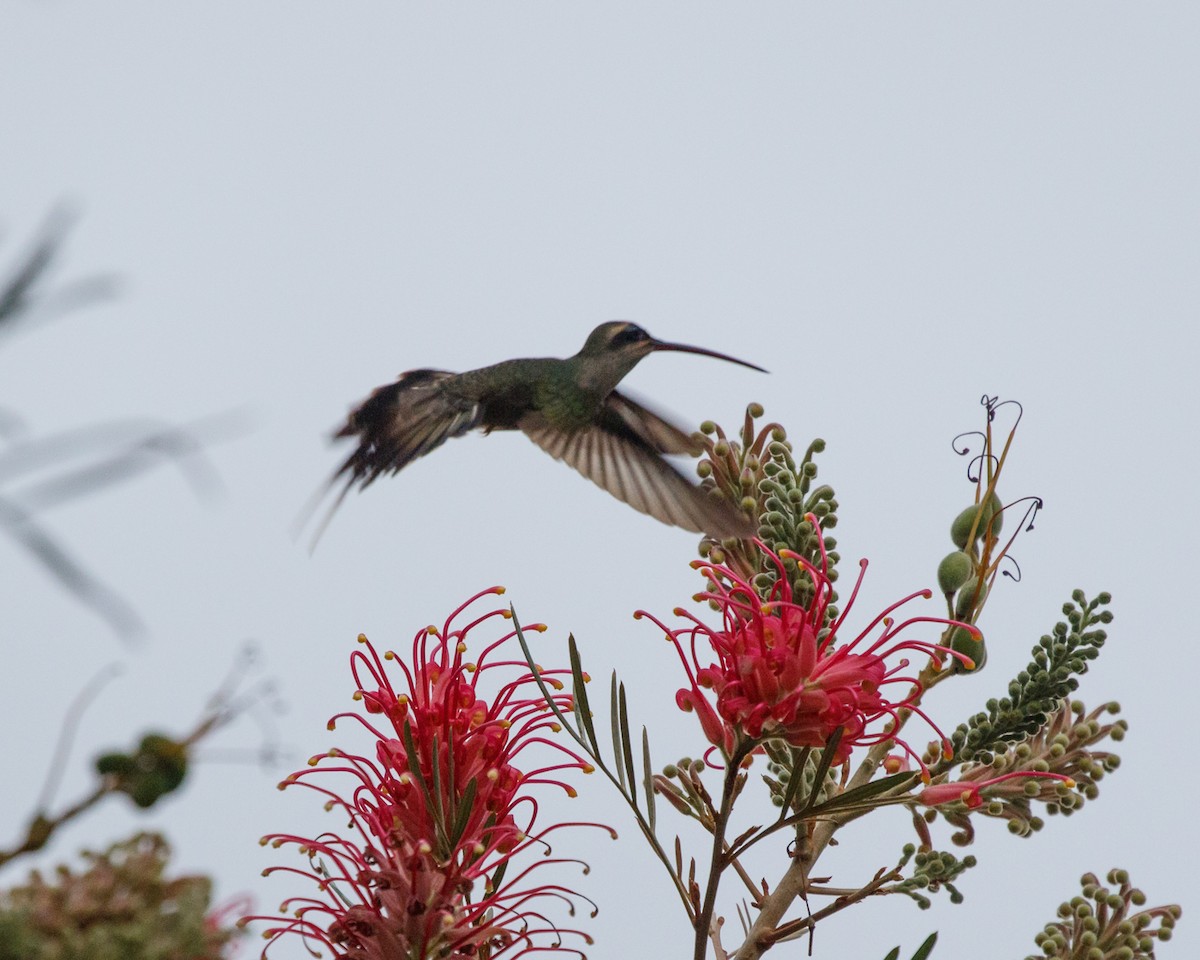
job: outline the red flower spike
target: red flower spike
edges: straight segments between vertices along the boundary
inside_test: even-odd
[[[916,795],[917,802],[927,806],[935,806],[951,803],[962,802],[969,809],[975,809],[983,805],[985,800],[981,792],[1002,783],[1019,780],[1040,779],[1056,780],[1073,789],[1076,781],[1067,776],[1050,772],[1022,771],[1012,771],[984,781],[962,781],[938,784],[926,787]],[[1024,792],[1022,786],[1015,785],[1018,796]],[[993,795],[1003,791],[1003,787],[1001,791],[992,791]]]
[[[636,612],[659,626],[678,651],[690,684],[675,695],[679,708],[698,714],[706,739],[728,759],[738,747],[778,738],[798,747],[823,747],[839,728],[842,732],[832,763],[843,763],[855,747],[894,739],[885,732],[869,730],[877,721],[897,720],[900,710],[914,711],[933,725],[916,704],[923,690],[917,676],[904,673],[910,661],[894,657],[907,650],[931,658],[962,656],[939,644],[900,637],[903,632],[916,624],[967,625],[935,617],[916,617],[896,623],[891,615],[906,603],[931,594],[921,590],[889,606],[852,640],[839,644],[841,629],[856,599],[867,563],[862,560],[859,577],[842,614],[826,628],[826,612],[834,593],[824,553],[820,569],[791,551],[772,552],[760,541],[754,542],[779,572],[764,600],[750,583],[727,567],[703,561],[692,562],[710,581],[709,589],[696,595],[696,601],[713,603],[723,616],[721,628],[712,628],[681,608],[674,612],[691,623],[673,630],[645,611]],[[782,559],[792,559],[810,575],[815,587],[807,604],[796,602]],[[920,765],[920,756],[901,740],[896,744]],[[899,696],[889,696],[888,688],[900,688]],[[815,516],[808,517],[821,539]]]
[[[508,610],[493,610],[458,628],[454,621],[482,596],[503,593],[494,587],[464,602],[441,626],[422,629],[413,639],[411,660],[402,663],[390,651],[381,656],[363,635],[350,660],[362,713],[340,713],[329,721],[353,720],[375,739],[372,756],[334,750],[313,759],[314,768],[293,773],[280,787],[302,784],[324,796],[327,808],[347,813],[352,832],[345,836],[329,833],[312,840],[280,833],[262,839],[274,847],[292,843],[309,859],[309,868],[278,867],[265,871],[295,873],[316,883],[319,897],[288,899],[281,909],[294,915],[281,924],[278,918],[246,917],[276,923],[263,934],[272,943],[284,934],[299,934],[309,946],[323,943],[343,960],[377,960],[421,958],[512,957],[563,946],[565,935],[590,941],[582,931],[559,929],[539,911],[538,902],[556,898],[572,908],[579,895],[559,885],[530,883],[535,871],[566,861],[541,857],[523,870],[505,868],[533,845],[548,853],[545,838],[556,829],[577,824],[537,825],[538,802],[529,788],[548,783],[574,796],[574,789],[556,778],[562,770],[591,768],[578,755],[543,735],[557,724],[524,660],[485,662],[486,658],[516,635],[512,630],[485,647],[475,663],[465,661],[468,633],[486,623],[512,619]],[[558,753],[558,761],[530,771],[518,767],[523,750],[538,743]],[[568,670],[537,670],[546,687],[558,691]],[[506,672],[495,693],[484,695],[478,684]],[[555,704],[565,711],[572,710],[570,694],[553,693]],[[402,679],[398,690],[384,665],[389,661]],[[346,781],[338,790],[326,784],[332,773]]]

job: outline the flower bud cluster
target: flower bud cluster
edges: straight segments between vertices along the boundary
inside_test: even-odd
[[[1161,906],[1135,912],[1132,908],[1144,906],[1146,899],[1144,893],[1132,886],[1125,870],[1112,869],[1105,879],[1118,889],[1104,887],[1093,873],[1081,877],[1082,895],[1061,904],[1058,909],[1058,921],[1047,925],[1034,939],[1041,953],[1031,955],[1025,959],[1054,958],[1058,960],[1073,960],[1078,957],[1119,957],[1125,960],[1155,960],[1155,943],[1169,940],[1182,911],[1178,905]]]
[[[815,565],[824,562],[829,581],[837,581],[837,542],[826,532],[836,526],[838,505],[832,486],[815,484],[818,471],[814,456],[825,449],[824,440],[814,440],[798,463],[784,428],[776,422],[760,427],[754,422],[764,414],[761,404],[749,404],[739,439],[729,439],[720,427],[709,421],[701,426],[706,452],[698,467],[703,485],[750,510],[758,520],[761,540],[775,551],[790,550]],[[748,541],[730,541],[720,544],[708,539],[701,542],[700,556],[717,565],[725,565],[765,595],[778,573]],[[815,586],[800,567],[786,564],[793,592],[801,603],[810,602]],[[829,617],[837,616],[837,606],[830,606]],[[810,515],[818,519],[819,528],[809,520]],[[836,593],[830,603],[836,604]]]

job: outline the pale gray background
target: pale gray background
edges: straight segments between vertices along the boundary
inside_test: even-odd
[[[71,197],[84,207],[63,277],[113,269],[126,279],[121,298],[3,341],[2,400],[43,431],[148,412],[179,423],[245,405],[257,416],[252,434],[212,450],[228,491],[216,505],[197,505],[176,476],[160,472],[46,519],[146,617],[152,636],[132,655],[10,543],[3,551],[4,836],[33,803],[65,703],[102,664],[123,659],[127,670],[87,715],[75,762],[147,725],[188,726],[246,638],[257,638],[291,708],[280,729],[290,760],[273,769],[214,763],[199,768],[183,794],[145,817],[114,807],[54,841],[45,863],[143,824],[168,830],[183,868],[214,872],[223,896],[250,890],[266,911],[296,886],[260,880],[262,832],[333,828],[314,796],[273,789],[280,775],[333,743],[323,722],[348,702],[347,657],[359,630],[396,647],[476,589],[502,581],[525,619],[551,623],[538,655],[551,663],[573,629],[596,677],[618,666],[665,762],[698,743],[697,729],[672,707],[679,675],[655,628],[629,619],[640,605],[666,614],[694,591],[693,538],[630,511],[514,435],[460,441],[346,504],[313,557],[287,533],[297,511],[338,460],[323,439],[351,403],[401,370],[426,364],[460,370],[516,355],[569,355],[599,320],[633,318],[658,335],[729,351],[770,367],[769,377],[699,358],[652,356],[627,383],[690,424],[710,416],[731,425],[755,398],[802,443],[828,438],[821,474],[839,489],[843,556],[872,558],[860,614],[932,581],[950,520],[970,495],[950,436],[978,425],[980,393],[1019,397],[1027,412],[1003,495],[1041,494],[1048,508],[1018,550],[1025,582],[1003,585],[986,613],[992,660],[983,675],[943,689],[927,705],[947,727],[1003,687],[1074,586],[1115,593],[1111,646],[1080,692],[1089,704],[1118,697],[1133,728],[1099,802],[1024,842],[983,821],[965,904],[921,913],[900,897],[868,903],[819,928],[817,955],[873,958],[941,929],[940,957],[1021,957],[1083,871],[1127,866],[1153,902],[1194,901],[1193,765],[1185,746],[1196,700],[1194,387],[1198,197],[1197,8],[1193,3],[917,4],[437,4],[6,2],[0,11],[0,203],[7,264],[53,202]],[[691,955],[686,925],[664,879],[602,783],[561,815],[609,820],[623,832],[619,846],[583,833],[577,847],[594,868],[579,885],[601,905],[592,957]],[[856,828],[821,866],[848,886],[890,863],[907,834],[900,813]],[[1162,955],[1183,960],[1197,949],[1194,912]],[[263,742],[248,719],[218,738],[223,749]],[[781,853],[757,866],[772,881],[783,870]],[[73,766],[59,802],[83,788]]]

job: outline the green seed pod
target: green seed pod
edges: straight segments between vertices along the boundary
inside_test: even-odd
[[[978,529],[978,533],[982,536],[998,536],[1003,526],[1003,505],[998,495],[993,492],[983,506]]]
[[[953,673],[972,673],[982,669],[987,660],[986,646],[982,635],[976,637],[964,627],[956,627],[951,635],[949,645],[951,649],[970,658],[973,662],[972,666],[968,667],[958,659],[953,660],[951,666]]]
[[[977,506],[973,505],[963,510],[954,520],[951,527],[951,538],[956,547],[961,550],[966,548],[971,529],[975,522],[975,518],[978,510]],[[977,528],[976,534],[977,538],[980,532]]]
[[[957,591],[972,575],[974,571],[974,565],[970,557],[960,550],[951,553],[944,558],[939,565],[937,572],[938,585],[943,594],[950,595]]]
[[[970,617],[973,612],[981,608],[987,596],[988,590],[986,584],[981,584],[979,577],[971,577],[967,582],[963,584],[957,595],[955,603],[955,615],[957,619],[964,620]]]

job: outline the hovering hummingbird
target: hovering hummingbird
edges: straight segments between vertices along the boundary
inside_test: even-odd
[[[720,538],[755,536],[753,521],[730,502],[712,497],[663,459],[664,454],[700,455],[704,447],[697,439],[614,390],[620,381],[651,351],[678,351],[713,357],[764,372],[763,368],[708,349],[657,340],[634,323],[615,321],[596,326],[577,355],[569,358],[515,359],[459,374],[427,368],[404,372],[395,382],[378,388],[354,409],[334,437],[357,437],[358,445],[330,480],[330,485],[347,478],[325,522],[353,486],[364,488],[384,473],[395,473],[451,438],[477,428],[485,431],[518,429],[554,458],[563,461],[625,503],[665,523]]]

